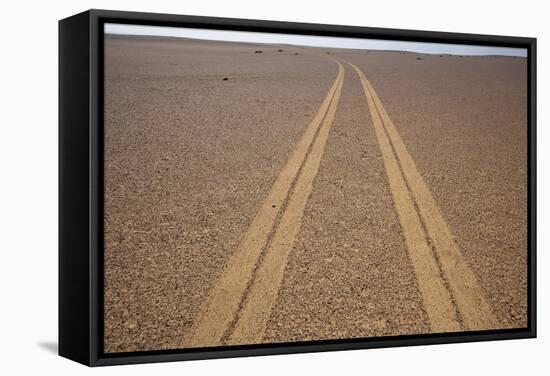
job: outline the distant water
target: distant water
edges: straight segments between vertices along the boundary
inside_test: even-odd
[[[491,55],[527,57],[527,49],[519,48],[512,48],[436,43],[429,43],[398,41],[329,37],[312,36],[233,31],[197,29],[172,27],[116,24],[105,24],[105,33],[116,34],[150,36],[160,36],[181,37],[197,39],[238,42],[284,44],[317,47],[356,49],[402,51],[431,54],[474,55],[478,56]]]

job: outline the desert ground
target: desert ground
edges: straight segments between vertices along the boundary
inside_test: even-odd
[[[105,38],[105,91],[104,348],[107,353],[283,342],[519,328],[527,326],[527,63],[525,58],[494,56],[477,57],[204,41],[180,38],[123,36],[111,36]]]

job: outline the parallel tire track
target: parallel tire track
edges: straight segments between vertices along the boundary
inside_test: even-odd
[[[268,241],[284,203],[288,199],[287,210],[283,213],[281,225],[289,227],[282,231],[276,231],[272,243],[265,258],[272,269],[260,271],[261,279],[278,280],[286,264],[286,257],[270,254],[279,250],[283,240],[279,234],[287,232],[284,237],[288,239],[291,231],[299,231],[291,226],[299,226],[303,210],[299,210],[300,204],[296,203],[296,199],[303,196],[304,192],[291,194],[290,189],[300,173],[296,187],[304,185],[302,176],[315,175],[318,167],[311,160],[316,153],[322,154],[326,139],[331,122],[326,121],[330,114],[333,118],[337,101],[335,97],[340,95],[344,72],[342,65],[338,63],[338,75],[315,116],[308,126],[275,182],[269,194],[255,216],[238,247],[232,255],[218,280],[213,286],[201,307],[188,334],[183,339],[182,347],[200,347],[219,346],[227,330],[235,324],[246,293]],[[252,318],[248,313],[246,321],[253,320],[255,327],[266,325],[261,323],[267,320],[269,313],[262,307],[261,316]],[[237,341],[250,342],[244,333],[239,328],[233,338]],[[277,293],[279,283],[270,287],[270,301]],[[259,287],[252,287],[249,291],[249,296],[256,296],[255,289]],[[238,320],[236,329],[244,325],[244,321]],[[251,312],[248,303],[244,312]],[[292,224],[283,218],[292,218]],[[321,143],[319,137],[326,137]],[[258,342],[256,334],[253,341]],[[272,244],[279,244],[275,249]],[[272,305],[265,300],[264,304]],[[260,281],[257,286],[263,285]],[[309,170],[315,167],[315,171]]]
[[[353,64],[348,63],[357,73],[362,83],[386,169],[395,207],[401,223],[412,264],[415,271],[432,330],[436,332],[449,332],[463,330],[479,330],[496,329],[502,327],[494,315],[474,274],[464,259],[436,202],[428,187],[422,178],[394,125],[371,84],[360,69]],[[432,252],[428,239],[434,244]]]

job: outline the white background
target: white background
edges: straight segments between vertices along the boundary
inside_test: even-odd
[[[2,3],[0,88],[2,95],[0,118],[0,221],[0,373],[6,375],[47,373],[64,375],[97,374],[137,375],[144,374],[284,374],[346,374],[350,373],[446,375],[481,374],[519,375],[529,372],[540,374],[550,372],[548,359],[550,352],[548,316],[549,259],[546,252],[550,244],[547,227],[550,202],[546,193],[550,191],[550,161],[548,115],[548,70],[550,66],[548,14],[543,1],[406,1],[366,1],[232,0],[165,1],[161,0],[101,1],[12,1]],[[54,355],[57,339],[57,91],[57,20],[90,8],[97,8],[304,22],[538,37],[538,68],[538,212],[538,259],[539,339],[524,340],[355,351],[142,365],[90,369]]]

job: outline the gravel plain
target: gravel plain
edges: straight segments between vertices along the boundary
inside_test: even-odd
[[[351,61],[362,69],[373,85],[436,200],[468,264],[473,271],[500,322],[509,327],[527,326],[526,216],[527,212],[527,60],[508,57],[466,57],[390,52],[354,51],[200,41],[172,38],[107,36],[105,46],[105,237],[104,346],[106,353],[186,348],[185,339],[199,308],[216,282],[309,122],[315,116],[337,73],[336,64],[325,57]],[[279,293],[268,322],[263,343],[427,333],[431,331],[388,186],[388,181],[359,79],[347,66],[343,89],[323,155],[283,277]]]
[[[408,53],[394,54],[390,64],[385,53],[371,52],[367,54],[354,54],[350,57],[369,77],[442,211],[468,263],[475,273],[500,321],[507,327],[527,327],[527,66],[525,58],[494,56],[489,57],[422,55]]]
[[[263,53],[257,55],[258,46],[189,41],[167,38],[106,37],[105,133],[105,352],[118,352],[178,348],[183,333],[190,326],[199,305],[222,270],[227,259],[236,246],[305,127],[314,115],[332,82],[337,69],[333,62],[304,54],[293,55],[297,50],[262,46]]]

